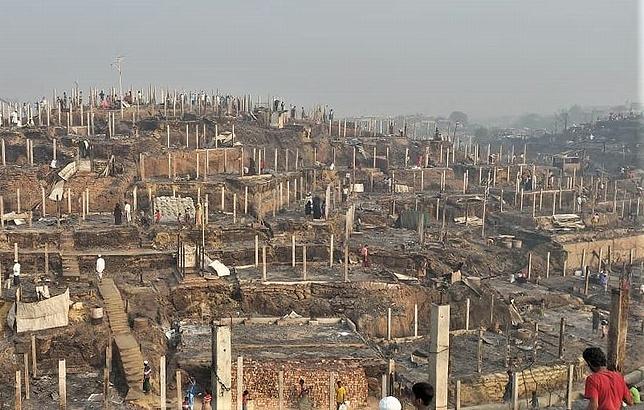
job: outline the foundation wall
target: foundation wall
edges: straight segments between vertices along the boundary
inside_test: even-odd
[[[518,371],[519,398],[530,397],[533,390],[541,395],[545,392],[565,390],[567,385],[567,376],[568,366],[563,364],[534,367]],[[498,402],[501,406],[506,385],[508,381],[508,375],[504,372],[484,375],[479,378],[461,379],[461,405],[468,406],[484,403]],[[582,379],[585,375],[585,368],[582,360],[575,365],[573,380],[577,381]],[[453,394],[455,390],[455,381],[451,381],[450,390]]]
[[[608,260],[609,251],[609,247],[613,266],[621,266],[624,262],[628,265],[631,249],[633,252],[633,259],[638,260],[642,258],[642,249],[644,249],[644,233],[616,238],[600,240],[595,240],[591,242],[565,243],[562,245],[567,254],[567,265],[568,269],[580,269],[584,250],[586,251],[585,264],[596,270],[598,265],[599,252],[601,248],[604,261]]]

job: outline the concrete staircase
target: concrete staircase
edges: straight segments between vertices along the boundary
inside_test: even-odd
[[[66,255],[61,253],[62,269],[62,276],[67,279],[75,280],[79,280],[80,276],[81,276],[80,271],[79,263],[77,257],[72,255]]]
[[[128,386],[128,392],[126,398],[129,401],[136,400],[143,397],[142,389],[143,373],[143,357],[138,342],[132,334],[129,326],[124,304],[119,291],[112,279],[104,278],[98,287],[105,304],[105,309],[108,317],[111,330],[114,336],[114,341],[121,359],[122,367]]]

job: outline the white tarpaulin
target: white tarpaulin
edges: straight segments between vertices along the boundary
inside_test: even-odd
[[[64,180],[59,180],[61,181],[56,182],[49,196],[49,199],[55,201],[63,200],[64,194]]]
[[[58,174],[62,179],[66,181],[77,172],[76,161],[71,161],[73,162],[68,163]]]
[[[216,272],[218,277],[226,276],[230,276],[230,269],[218,260],[214,260],[214,261],[208,264],[208,267],[212,269]]]
[[[17,333],[42,330],[47,329],[66,326],[68,325],[68,314],[70,303],[69,288],[64,293],[39,302],[28,303],[18,302],[13,305],[7,317],[7,323],[12,329],[15,325]]]

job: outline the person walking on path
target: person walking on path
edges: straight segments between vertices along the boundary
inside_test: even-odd
[[[105,260],[103,259],[101,254],[98,254],[98,256],[96,262],[96,272],[100,283],[102,281],[103,273],[105,269]]]

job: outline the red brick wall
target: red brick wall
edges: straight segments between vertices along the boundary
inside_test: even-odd
[[[335,380],[341,380],[348,390],[348,396],[353,408],[360,408],[365,406],[368,392],[367,379],[364,368],[359,365],[358,361],[348,360],[295,361],[281,362],[274,361],[266,362],[251,360],[244,358],[243,390],[249,390],[255,409],[278,409],[278,370],[284,370],[284,384],[283,390],[284,404],[286,408],[297,408],[297,401],[300,377],[305,380],[305,384],[310,390],[309,398],[315,408],[329,409],[329,376],[333,371]],[[232,381],[231,389],[234,403],[236,403],[237,379],[236,358],[233,358]]]

